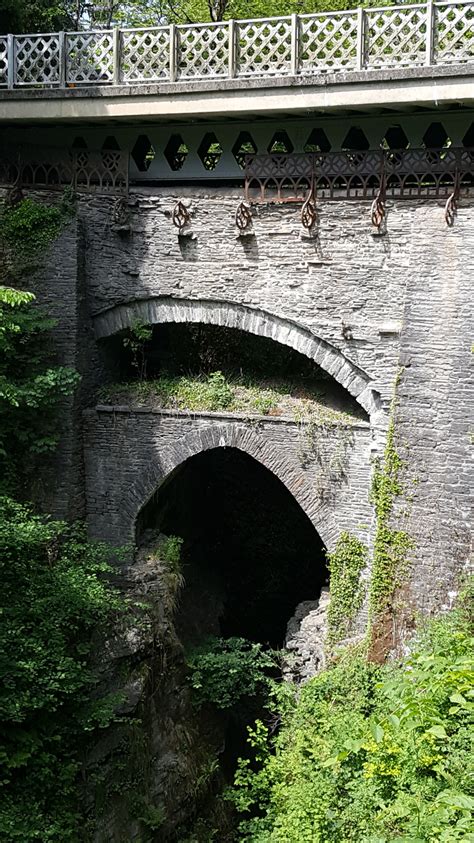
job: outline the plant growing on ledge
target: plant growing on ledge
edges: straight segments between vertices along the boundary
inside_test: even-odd
[[[129,330],[129,335],[123,338],[123,347],[129,351],[131,356],[131,363],[137,374],[140,381],[143,381],[146,377],[146,343],[152,339],[153,328],[138,321],[134,321]]]

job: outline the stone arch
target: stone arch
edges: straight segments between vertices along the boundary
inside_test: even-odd
[[[292,495],[310,520],[328,549],[333,548],[341,529],[336,522],[334,511],[323,497],[316,495],[310,479],[305,477],[299,463],[288,458],[282,449],[268,441],[264,441],[259,434],[244,424],[229,425],[216,423],[207,427],[194,430],[171,445],[166,445],[150,463],[146,472],[142,472],[135,482],[128,486],[122,498],[119,511],[123,513],[130,525],[130,534],[127,538],[134,541],[136,520],[140,512],[171,473],[188,459],[207,450],[223,447],[237,448],[252,457],[278,478]]]
[[[95,316],[94,323],[97,338],[104,338],[130,327],[136,320],[147,324],[170,323],[201,323],[233,328],[271,339],[279,343],[290,347],[310,358],[345,388],[370,415],[380,410],[380,395],[373,388],[368,373],[348,358],[343,352],[308,328],[292,320],[282,318],[270,312],[223,300],[198,300],[167,297],[156,297],[118,305]]]

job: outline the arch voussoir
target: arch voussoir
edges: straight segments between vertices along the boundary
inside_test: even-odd
[[[139,513],[173,471],[192,457],[205,451],[223,447],[237,448],[252,457],[266,468],[282,482],[314,525],[326,545],[330,547],[338,531],[334,521],[334,515],[315,494],[310,480],[304,477],[301,470],[296,471],[294,466],[278,446],[268,441],[263,440],[259,434],[244,424],[230,425],[213,424],[187,434],[176,443],[165,446],[151,462],[146,472],[141,474],[137,480],[125,489],[119,508],[130,515],[133,526]]]

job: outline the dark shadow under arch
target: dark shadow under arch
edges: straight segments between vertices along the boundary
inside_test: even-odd
[[[181,641],[191,645],[210,635],[243,637],[278,647],[283,644],[287,623],[302,600],[316,600],[327,579],[324,544],[308,517],[281,481],[254,458],[237,448],[213,448],[189,458],[170,474],[140,513],[137,522],[138,544],[158,533],[181,536],[184,541],[182,556],[185,581],[177,623]]]
[[[100,339],[112,336],[130,327],[136,322],[152,325],[171,322],[180,323],[184,322],[210,324],[233,328],[270,339],[294,349],[312,360],[347,390],[370,415],[380,410],[380,395],[372,388],[370,375],[345,355],[341,350],[305,326],[267,311],[227,301],[217,300],[196,300],[165,297],[138,300],[116,306],[96,315],[94,321],[96,336]]]

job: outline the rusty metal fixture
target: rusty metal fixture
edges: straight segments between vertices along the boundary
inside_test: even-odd
[[[8,191],[6,197],[6,203],[9,207],[13,207],[18,204],[24,199],[24,195],[20,184],[18,183],[12,186]]]
[[[447,198],[453,191],[453,176],[457,171],[460,195],[473,193],[474,179],[474,149],[460,147],[449,147],[441,152],[424,148],[410,149],[390,150],[381,149],[352,152],[269,154],[250,154],[245,156],[245,197],[248,202],[304,202],[309,190],[313,189],[319,201],[379,199],[374,206],[376,221],[381,214],[385,196],[399,199],[430,198],[436,199]]]
[[[23,187],[42,188],[61,191],[65,187],[70,187],[75,192],[85,192],[122,195],[128,193],[128,152],[111,150],[59,149],[61,148],[26,145],[16,146],[8,144],[0,151],[0,185],[15,186],[20,182]]]
[[[176,204],[173,210],[172,215],[172,221],[175,226],[179,229],[179,233],[182,233],[183,229],[190,223],[190,214],[188,209],[180,199]]]
[[[252,213],[251,208],[245,201],[241,201],[237,208],[235,215],[235,221],[236,225],[240,232],[244,232],[248,229],[252,222]]]
[[[304,203],[301,210],[301,222],[303,227],[306,231],[311,232],[317,221],[317,216],[316,199],[313,190],[311,190]]]
[[[381,227],[386,215],[386,209],[385,205],[386,195],[386,182],[385,175],[381,173],[380,182],[380,187],[374,200],[371,207],[371,221],[373,226],[380,230]]]
[[[127,200],[125,197],[120,197],[115,201],[112,214],[114,223],[119,226],[128,226],[130,221],[130,212]]]
[[[456,172],[453,191],[448,198],[445,205],[445,219],[446,223],[450,228],[454,225],[455,218],[457,214],[457,205],[460,192],[459,177],[458,172]]]

